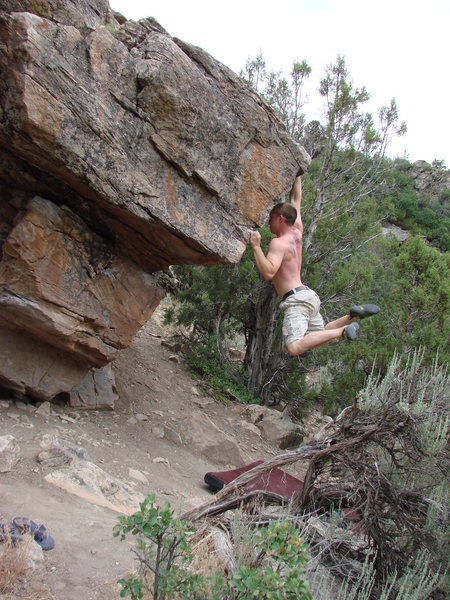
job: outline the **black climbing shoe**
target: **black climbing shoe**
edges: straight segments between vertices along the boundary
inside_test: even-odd
[[[53,537],[47,534],[45,526],[43,525],[38,526],[35,522],[25,517],[15,517],[10,526],[10,531],[11,535],[15,535],[22,538],[23,534],[29,533],[42,548],[44,550],[50,550],[54,548],[55,544]]]
[[[25,517],[15,517],[12,521],[10,529],[16,531],[21,534],[29,533],[33,535],[38,529],[38,525],[33,521]]]
[[[357,338],[357,333],[359,329],[359,327],[358,323],[354,322],[345,327],[345,328],[342,334],[342,337],[348,341],[355,341]]]
[[[46,529],[44,525],[41,525],[34,535],[34,540],[41,546],[44,551],[52,550],[55,546],[54,540],[52,536],[48,535]]]
[[[357,318],[361,319],[372,316],[378,313],[380,309],[377,305],[373,304],[365,304],[358,306],[352,306],[350,309],[350,318]]]

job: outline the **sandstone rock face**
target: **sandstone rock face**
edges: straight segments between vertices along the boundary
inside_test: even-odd
[[[245,460],[239,448],[233,439],[220,430],[206,414],[199,414],[195,413],[190,418],[183,421],[183,426],[182,430],[183,440],[190,449],[216,463],[222,465],[238,466],[245,464]]]
[[[280,449],[285,449],[299,446],[303,439],[304,433],[302,429],[298,424],[294,423],[287,417],[277,411],[264,406],[250,405],[246,409],[247,415],[255,426],[260,430],[263,438],[277,444]]]
[[[36,2],[32,0],[2,0],[1,9],[7,12],[26,12],[35,13],[42,17],[62,24],[71,25],[84,32],[95,29],[100,26],[114,23],[114,19],[108,3],[104,0],[78,0],[75,2],[56,0],[49,0]]]
[[[86,363],[81,363],[51,346],[19,330],[5,326],[0,328],[0,386],[10,390],[18,396],[27,395],[40,400],[48,400],[60,393],[69,391],[85,377],[89,368]]]
[[[13,322],[21,328],[52,345],[66,351],[88,363],[103,366],[112,360],[119,349],[128,346],[136,330],[142,326],[159,302],[163,293],[156,293],[154,280],[133,262],[116,254],[70,210],[43,199],[36,197],[29,201],[21,219],[11,231],[3,246],[3,257],[0,267],[0,320],[7,324]],[[129,290],[133,290],[133,299]]]
[[[95,373],[87,373],[91,367],[100,367],[113,360],[119,350],[129,345],[135,333],[146,321],[155,309],[164,294],[152,277],[128,258],[117,254],[75,214],[69,209],[35,196],[16,217],[16,224],[3,244],[0,268],[0,331],[0,383],[16,392],[44,400],[83,384],[82,388],[77,387],[71,397],[73,406],[89,405],[87,398],[95,398],[94,381],[102,379]],[[104,392],[103,397],[89,404],[94,408],[113,404],[113,396]],[[97,389],[106,389],[97,382]]]
[[[121,349],[128,346],[136,332],[150,316],[164,294],[151,274],[174,264],[237,263],[245,248],[249,227],[262,224],[273,202],[289,189],[297,172],[307,170],[310,158],[287,134],[272,110],[233,73],[203,51],[171,37],[151,18],[136,22],[115,19],[106,0],[39,0],[3,0],[0,6],[0,335],[9,342],[0,344],[0,385],[44,400],[81,384],[90,369],[108,365]],[[28,340],[34,359],[27,355],[27,366],[20,359],[20,350]]]
[[[113,409],[117,395],[115,387],[115,380],[111,365],[107,365],[99,369],[91,369],[78,386],[74,387],[69,393],[69,405],[74,408],[83,409],[95,408],[96,409]]]

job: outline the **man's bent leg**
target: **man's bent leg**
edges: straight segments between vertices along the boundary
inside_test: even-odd
[[[348,315],[346,315],[333,321],[328,323],[329,324],[325,325],[325,330],[335,329],[337,328],[344,327],[348,325],[356,320],[356,318],[352,318]]]
[[[344,326],[332,329],[326,329],[322,331],[312,332],[297,340],[287,345],[287,349],[291,357],[292,356],[299,356],[312,349],[329,343],[342,337],[345,327]],[[347,326],[350,322],[350,319],[347,323]]]
[[[377,305],[371,304],[366,304],[361,306],[354,306],[350,309],[350,313],[336,320],[329,323],[325,326],[325,329],[334,329],[339,327],[348,325],[358,320],[375,315],[381,310]]]

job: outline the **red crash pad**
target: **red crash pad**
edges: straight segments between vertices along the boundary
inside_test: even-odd
[[[251,480],[244,486],[243,491],[246,493],[253,491],[259,491],[279,497],[280,500],[288,502],[300,492],[303,486],[303,482],[278,468],[275,468],[258,476]],[[259,460],[239,468],[232,470],[216,472],[209,472],[205,474],[204,479],[205,483],[216,490],[220,490],[225,485],[233,481],[240,475],[250,470],[254,467],[261,464],[263,461]]]
[[[286,473],[278,468],[275,468],[262,474],[249,481],[242,489],[243,494],[255,491],[260,491],[264,494],[271,497],[281,502],[288,502],[301,492],[303,485],[302,481]],[[262,459],[233,470],[214,472],[209,472],[204,475],[204,482],[216,491],[220,490],[226,485],[230,483],[240,475],[263,463]],[[342,512],[346,521],[356,531],[361,531],[359,525],[360,517],[357,511],[351,508],[341,508]]]

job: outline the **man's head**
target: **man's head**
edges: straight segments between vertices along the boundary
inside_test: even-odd
[[[284,223],[290,226],[294,225],[297,218],[297,210],[292,204],[288,203],[279,203],[274,206],[270,212],[269,220],[269,224],[271,232],[276,234],[280,233],[280,228]]]

